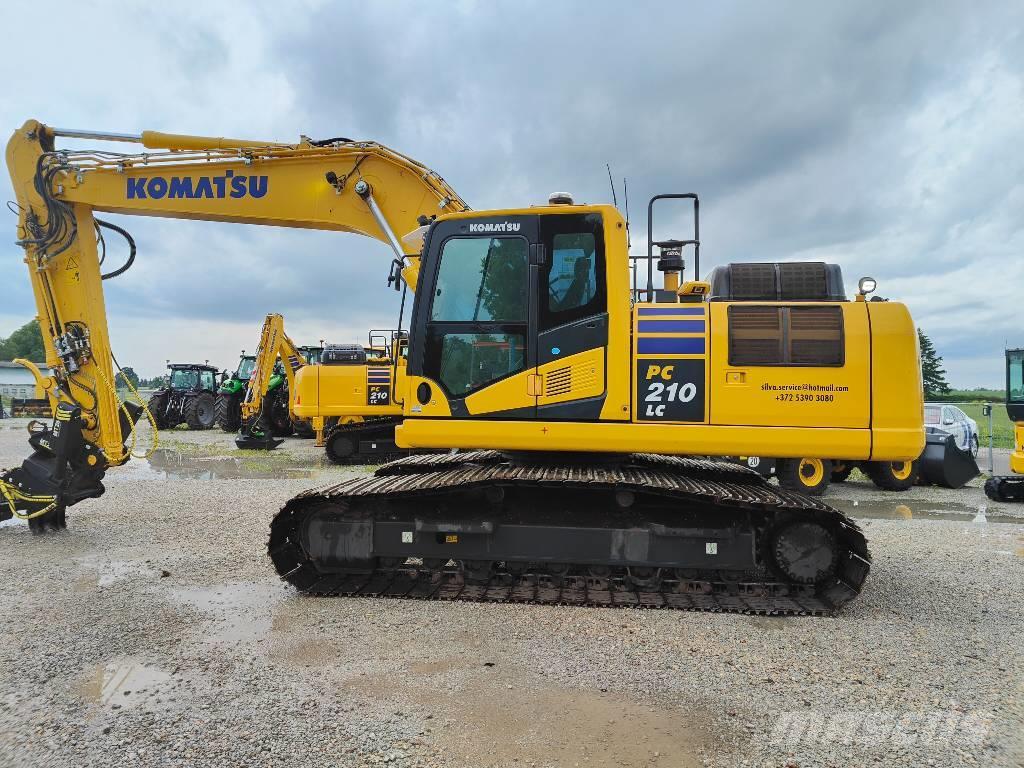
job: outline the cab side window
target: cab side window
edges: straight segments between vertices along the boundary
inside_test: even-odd
[[[595,213],[540,216],[541,240],[546,255],[541,270],[540,330],[545,330],[578,320],[607,312],[605,277],[605,250],[602,216]]]
[[[548,278],[548,309],[553,312],[563,312],[576,309],[589,303],[594,299],[597,289],[596,261],[595,257],[596,245],[593,233],[554,235],[552,260]]]

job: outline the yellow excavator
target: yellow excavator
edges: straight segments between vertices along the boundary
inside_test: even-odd
[[[403,454],[394,443],[394,428],[402,412],[393,395],[402,386],[407,348],[406,334],[396,331],[370,331],[369,345],[351,344],[329,344],[316,348],[317,365],[307,364],[310,358],[307,348],[298,347],[285,332],[283,315],[271,313],[265,318],[252,369],[241,403],[241,428],[235,443],[241,449],[272,450],[284,442],[274,425],[278,423],[309,424],[318,446],[325,446],[327,457],[336,463],[355,463]],[[286,398],[268,398],[280,361],[285,379]],[[284,413],[274,413],[272,409],[283,409]]]
[[[236,444],[240,449],[269,450],[281,444],[284,440],[275,436],[274,424],[291,424],[293,411],[292,403],[296,389],[296,374],[306,366],[306,356],[285,332],[283,315],[271,313],[266,316],[256,350],[254,364],[240,404],[241,425]],[[288,393],[286,397],[268,397],[278,366],[279,359],[284,373],[286,389]]]
[[[1024,502],[1024,349],[1009,349],[1005,351],[1006,369],[1006,408],[1009,419],[1014,423],[1013,447],[1010,458],[1010,469],[1013,475],[995,476],[986,481],[984,488],[986,495],[994,501],[1011,502]]]
[[[394,431],[402,416],[402,406],[395,394],[405,390],[404,378],[408,348],[407,334],[401,330],[370,331],[368,345],[326,345],[320,365],[303,368],[296,374],[294,406],[295,417],[311,421],[319,444],[324,446],[328,459],[339,464],[377,462],[410,452],[398,448],[394,440]]]
[[[630,257],[626,221],[615,206],[575,204],[568,195],[554,195],[546,206],[472,212],[435,172],[379,144],[336,139],[287,144],[159,134],[124,135],[55,129],[31,120],[13,135],[6,152],[19,208],[19,227],[54,376],[36,375],[56,407],[53,426],[39,425],[30,437],[33,455],[0,478],[8,509],[40,529],[63,526],[66,506],[101,494],[104,471],[129,459],[126,444],[141,409],[117,402],[97,251],[98,211],[328,229],[366,234],[389,244],[395,254],[390,280],[414,290],[397,443],[402,448],[475,450],[408,457],[383,466],[373,475],[306,492],[291,500],[270,522],[269,555],[279,575],[300,590],[312,593],[653,606],[776,613],[828,613],[859,594],[871,564],[867,544],[856,524],[821,501],[775,487],[743,467],[701,458],[708,455],[831,456],[877,463],[895,472],[920,454],[924,438],[916,329],[904,304],[867,300],[868,284],[848,301],[838,266],[818,263],[731,264],[714,268],[708,280],[682,281],[685,248],[693,248],[693,275],[699,275],[699,202],[693,193],[657,195],[648,204],[648,253]],[[653,243],[653,208],[668,197],[693,205],[693,238]],[[59,136],[140,143],[150,151],[131,154],[56,149]]]

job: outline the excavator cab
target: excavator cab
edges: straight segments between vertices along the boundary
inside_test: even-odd
[[[608,382],[605,369],[606,351],[628,355],[628,336],[624,333],[609,335],[610,314],[618,320],[622,329],[629,321],[629,297],[624,285],[611,295],[606,275],[606,241],[609,229],[623,231],[624,221],[611,206],[576,207],[556,214],[554,205],[550,212],[499,212],[494,216],[451,217],[437,223],[428,233],[410,335],[409,374],[420,379],[407,415],[500,419],[598,419],[611,401],[628,402],[628,381],[624,376]],[[610,408],[612,418],[628,417],[617,408]]]
[[[1014,422],[1013,450],[1010,456],[1010,469],[1013,474],[1005,476],[997,476],[987,479],[984,489],[988,497],[995,501],[1008,502],[1024,502],[1024,349],[1010,349],[1005,351],[1006,369],[1006,408],[1008,417]]]

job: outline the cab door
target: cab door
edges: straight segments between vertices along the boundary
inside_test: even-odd
[[[422,287],[415,308],[413,333],[423,335],[422,353],[409,360],[409,372],[425,376],[441,386],[452,417],[533,418],[536,413],[536,348],[538,263],[541,257],[537,246],[537,215],[457,219],[439,223],[429,237],[428,274],[421,274]]]
[[[599,418],[606,395],[606,355],[609,328],[603,217],[597,212],[545,213],[539,217],[538,281],[536,287],[536,376],[534,387],[537,394],[537,416],[543,420],[587,420]]]

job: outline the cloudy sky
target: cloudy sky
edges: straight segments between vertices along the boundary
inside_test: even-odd
[[[31,116],[51,125],[125,132],[147,129],[285,141],[341,135],[384,142],[435,168],[476,209],[543,202],[551,191],[568,190],[584,201],[611,201],[605,164],[629,180],[632,214],[640,222],[647,197],[665,191],[696,191],[702,196],[702,270],[731,261],[826,260],[841,263],[849,291],[860,275],[874,275],[884,296],[905,301],[945,358],[951,382],[962,387],[1001,384],[1003,344],[1024,345],[1019,306],[1024,290],[1024,8],[1017,2],[886,3],[482,2],[425,3],[331,2],[82,3],[70,0],[45,4],[5,3],[0,8],[4,84],[0,91],[0,129],[11,132]],[[397,297],[384,286],[390,253],[383,244],[353,235],[110,216],[133,233],[140,249],[136,268],[106,285],[113,342],[119,359],[147,376],[160,373],[164,359],[206,359],[231,367],[240,348],[253,349],[264,313],[284,312],[291,335],[299,342],[362,340],[367,328],[392,327],[397,316]],[[35,315],[12,216],[1,208],[9,236],[0,238],[0,337]],[[666,214],[657,236],[686,236],[688,223]],[[9,179],[2,175],[0,197],[11,200]]]

